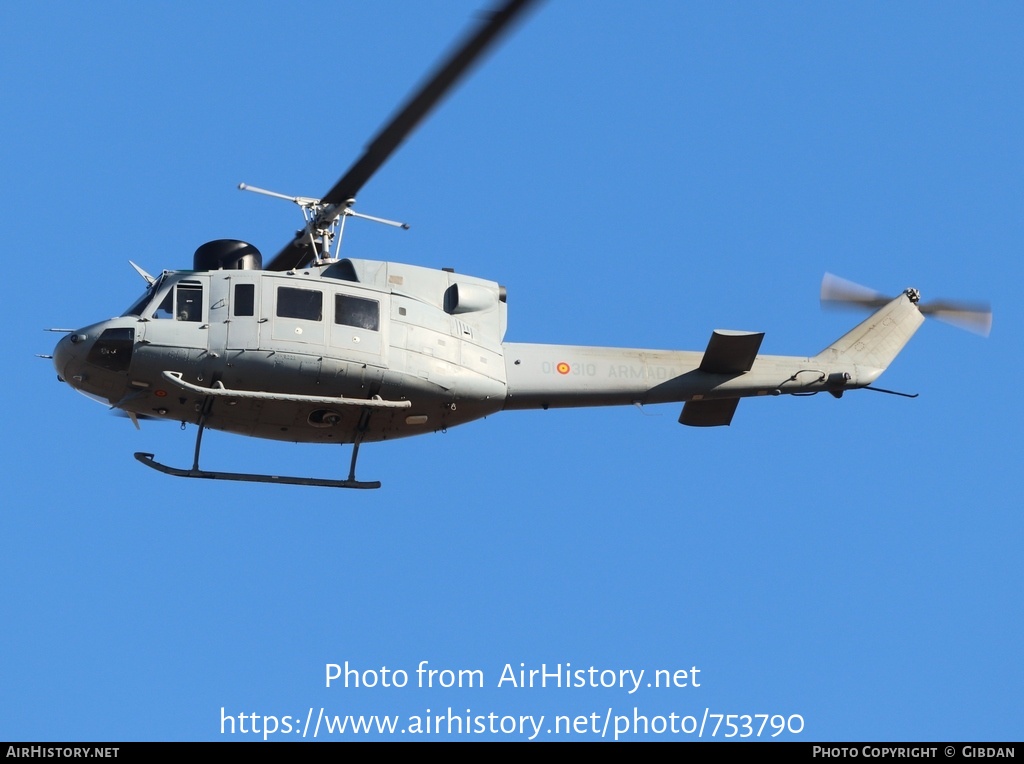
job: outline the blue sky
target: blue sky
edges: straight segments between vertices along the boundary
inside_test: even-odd
[[[509,340],[701,350],[715,327],[765,331],[764,353],[814,354],[858,320],[853,314],[819,312],[816,290],[826,270],[892,293],[913,285],[927,297],[990,299],[996,316],[989,340],[928,321],[879,384],[921,396],[913,401],[874,393],[743,401],[731,427],[703,431],[677,425],[678,406],[506,413],[437,435],[364,447],[359,477],[384,481],[376,492],[181,481],[143,469],[130,455],[140,449],[174,465],[189,462],[195,429],[146,422],[140,431],[54,380],[50,326],[78,327],[122,312],[143,289],[128,259],[151,271],[189,267],[194,247],[211,238],[240,237],[273,254],[300,224],[293,206],[236,191],[239,181],[298,195],[322,195],[479,8],[479,2],[448,3],[5,4],[0,11],[7,320],[6,415],[0,653],[0,740],[222,740],[220,716],[401,715],[545,716],[616,715],[800,714],[804,740],[1020,740],[1022,509],[1018,494],[1022,317],[1016,292],[1022,271],[1024,8],[1015,3],[701,4],[549,1],[530,17],[362,190],[361,211],[411,222],[410,232],[350,223],[346,255],[453,268],[509,286]],[[204,467],[343,476],[348,450],[256,441],[211,432],[204,440]],[[498,688],[503,667],[642,670],[700,669],[700,688]],[[406,688],[325,688],[325,665],[409,671]],[[433,668],[481,670],[484,688],[415,688],[421,660]]]

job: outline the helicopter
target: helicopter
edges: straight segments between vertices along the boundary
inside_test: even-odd
[[[132,263],[148,287],[121,316],[65,332],[51,356],[60,381],[128,416],[138,428],[139,419],[154,418],[197,425],[193,463],[189,468],[168,467],[149,453],[134,454],[142,465],[178,477],[360,489],[379,489],[381,482],[356,479],[356,467],[361,444],[437,432],[507,410],[683,403],[679,423],[698,427],[729,426],[741,398],[826,393],[838,398],[851,389],[881,390],[873,385],[930,314],[987,334],[992,318],[987,306],[947,301],[922,303],[915,288],[890,298],[830,276],[823,282],[822,301],[870,308],[872,315],[820,352],[806,357],[759,355],[764,333],[715,329],[703,352],[506,342],[507,290],[500,283],[443,269],[339,256],[346,220],[353,217],[399,227],[406,225],[355,211],[358,192],[460,79],[537,1],[509,0],[480,21],[381,129],[339,181],[320,198],[291,196],[242,184],[241,189],[293,202],[303,211],[304,227],[266,264],[259,249],[246,241],[221,238],[196,249],[191,270],[168,270],[155,277]],[[352,444],[348,476],[340,479],[216,471],[199,468],[203,434],[208,429],[288,442]]]

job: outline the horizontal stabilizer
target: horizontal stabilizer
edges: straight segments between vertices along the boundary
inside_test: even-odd
[[[738,374],[750,371],[765,333],[758,333],[722,330],[714,330],[699,367],[700,371],[709,373],[730,374]]]
[[[730,424],[739,402],[738,398],[730,399],[700,400],[685,403],[679,418],[679,424],[699,427],[726,426]]]

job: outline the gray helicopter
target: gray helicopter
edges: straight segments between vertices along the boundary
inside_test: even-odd
[[[322,198],[292,197],[242,185],[244,189],[287,199],[302,208],[306,226],[265,265],[258,248],[241,240],[212,240],[196,249],[192,270],[166,271],[156,278],[132,263],[149,287],[121,316],[66,333],[52,355],[60,381],[125,413],[136,424],[143,417],[197,424],[194,463],[186,470],[163,465],[147,452],[134,454],[141,463],[167,474],[183,477],[368,489],[381,483],[355,479],[360,444],[439,431],[505,410],[682,402],[679,423],[701,427],[729,425],[742,397],[828,392],[834,396],[873,385],[930,313],[986,334],[992,317],[988,307],[941,301],[926,306],[912,288],[891,299],[829,276],[823,285],[822,300],[873,308],[872,315],[815,356],[758,355],[764,333],[715,330],[704,352],[674,351],[505,342],[507,308],[505,288],[494,281],[419,266],[339,257],[344,225],[349,216],[402,226],[354,211],[355,195],[451,88],[535,0],[511,0],[484,18],[381,130],[343,177]],[[345,480],[209,471],[198,467],[205,428],[282,441],[353,444],[349,473]]]

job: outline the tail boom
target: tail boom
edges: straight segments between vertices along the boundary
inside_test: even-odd
[[[514,343],[504,343],[507,385],[506,410],[685,402],[681,423],[702,426],[728,425],[736,406],[714,403],[748,397],[829,392],[838,397],[843,391],[871,385],[892,361],[924,320],[909,291],[888,303],[820,353],[813,357],[757,355],[761,334],[716,331],[704,352]]]

